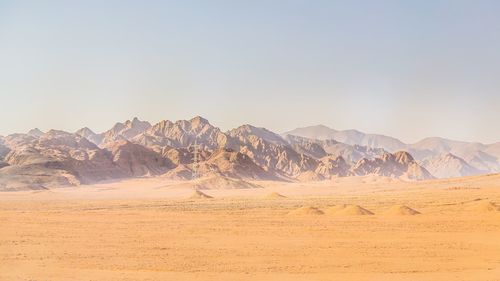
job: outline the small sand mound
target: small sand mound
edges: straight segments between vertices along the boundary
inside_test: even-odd
[[[192,180],[183,182],[175,185],[175,187],[180,188],[186,188],[200,190],[225,189],[243,189],[262,188],[262,186],[239,179],[230,178],[218,175],[214,175],[210,176]]]
[[[208,199],[213,198],[213,197],[206,194],[198,190],[194,190],[196,191],[188,198],[193,199]]]
[[[500,205],[497,204],[493,202],[480,202],[482,203],[478,204],[476,210],[483,213],[491,213],[500,212]]]
[[[324,212],[317,208],[309,206],[304,206],[289,212],[289,215],[323,215],[324,213]]]
[[[337,215],[353,216],[366,215],[374,215],[374,213],[358,205],[339,205],[337,206],[330,207],[327,212],[330,214]]]
[[[271,192],[273,193],[268,193],[270,194],[266,195],[266,198],[272,199],[279,198],[287,198],[287,197],[283,195],[276,192]]]
[[[404,216],[408,216],[421,214],[421,213],[407,206],[403,205],[394,205],[396,206],[392,206],[385,214],[387,215]]]
[[[302,182],[309,182],[320,181],[325,180],[325,177],[313,171],[307,171],[302,173],[296,178],[296,179]]]

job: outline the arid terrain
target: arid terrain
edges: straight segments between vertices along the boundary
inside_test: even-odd
[[[202,190],[195,194],[196,182],[178,182],[158,177],[112,182],[103,184],[36,191],[0,192],[0,280],[476,280],[500,280],[500,209],[494,203],[500,203],[500,175],[491,175],[466,178],[409,182],[383,177],[348,177],[319,182],[295,183],[265,181],[251,182],[252,187],[235,189],[219,188]]]

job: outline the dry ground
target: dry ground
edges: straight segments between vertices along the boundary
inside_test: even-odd
[[[500,214],[480,208],[486,202],[500,202],[500,176],[490,176],[455,180],[408,183],[376,178],[348,179],[311,184],[259,182],[263,188],[247,190],[206,190],[214,199],[187,200],[193,190],[175,188],[176,183],[165,183],[160,179],[148,179],[42,192],[22,192],[0,193],[0,280],[475,280],[500,281]],[[303,206],[311,206],[323,210],[338,204],[357,204],[375,213],[371,216],[297,215],[289,212]],[[383,213],[396,203],[406,205],[423,213],[415,216],[390,216]],[[270,192],[277,192],[288,197],[265,198]]]

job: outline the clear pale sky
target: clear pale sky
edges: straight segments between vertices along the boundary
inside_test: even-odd
[[[189,1],[37,1],[0,1],[0,135],[23,132],[36,126],[44,130],[55,128],[72,131],[86,125],[99,133],[116,123],[136,116],[154,123],[162,119],[176,120],[201,115],[224,130],[246,123],[281,132],[300,126],[322,124],[338,129],[357,129],[365,132],[387,134],[410,143],[429,136],[490,143],[500,140],[500,1],[292,1]]]

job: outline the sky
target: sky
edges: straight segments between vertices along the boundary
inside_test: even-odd
[[[306,0],[298,1],[218,0],[142,1],[47,1],[0,0],[0,135],[26,131],[35,127],[45,130],[53,128],[74,131],[86,125],[98,133],[108,129],[115,123],[136,117],[150,121],[188,119],[199,114],[224,131],[246,123],[280,132],[303,126],[323,124],[336,129],[354,129],[393,136],[410,143],[431,136],[488,143],[500,142],[500,1],[402,1],[334,1]]]

